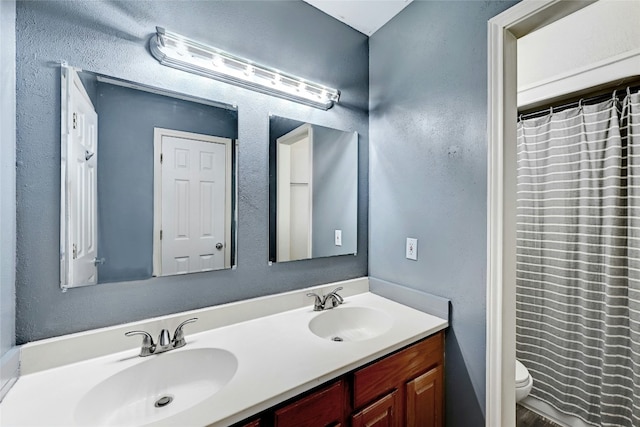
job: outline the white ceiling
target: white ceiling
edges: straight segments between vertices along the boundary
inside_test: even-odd
[[[370,36],[381,27],[407,6],[413,0],[304,0],[304,1],[337,19],[368,36]]]

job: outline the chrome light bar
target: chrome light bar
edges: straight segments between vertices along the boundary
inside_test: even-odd
[[[185,71],[211,78],[267,94],[276,96],[328,111],[339,99],[340,91],[253,62],[236,56],[219,49],[200,43],[178,34],[167,31],[163,28],[156,26],[156,34],[150,38],[150,49],[152,54],[161,64]]]

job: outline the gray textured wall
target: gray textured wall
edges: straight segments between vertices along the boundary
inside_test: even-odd
[[[15,187],[16,124],[15,113],[16,106],[15,49],[15,27],[16,7],[13,1],[1,1],[0,6],[0,50],[2,54],[0,58],[0,211],[0,359],[15,343],[15,240],[16,236],[15,213],[16,205],[15,196],[16,192]]]
[[[17,223],[19,238],[17,245],[17,339],[19,343],[78,331],[304,287],[367,274],[368,184],[368,38],[302,2],[174,1],[83,2],[31,1],[17,4]],[[238,191],[238,246],[237,269],[79,288],[62,293],[59,288],[60,69],[54,62],[61,60],[92,71],[239,106]],[[359,256],[316,259],[268,266],[268,113],[359,133]],[[341,104],[326,112],[161,66],[148,52],[148,39],[158,25],[254,60],[341,89]]]
[[[153,261],[153,248],[154,128],[156,127],[236,139],[237,135],[237,111],[225,109],[106,83],[98,83],[96,108],[98,115],[98,257],[105,258],[105,263],[98,266],[98,282],[102,283],[151,278]]]
[[[370,38],[370,275],[451,299],[452,304],[451,323],[446,342],[446,419],[449,426],[484,426],[485,386],[486,179],[487,20],[511,6],[513,2],[467,1],[446,2],[434,1],[415,1]],[[419,238],[418,261],[405,260],[405,237]]]
[[[354,254],[357,250],[357,168],[357,135],[339,130],[313,125],[313,224],[312,257],[319,257],[331,256],[348,253]],[[342,229],[342,246],[335,246],[335,229]]]

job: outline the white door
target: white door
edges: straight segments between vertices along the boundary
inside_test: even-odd
[[[78,75],[73,69],[66,68],[66,116],[67,142],[65,162],[66,174],[66,192],[64,213],[67,219],[64,239],[65,243],[66,277],[61,284],[65,287],[97,284],[97,268],[95,262],[97,249],[97,113]]]
[[[306,124],[277,139],[277,233],[276,262],[312,258],[312,174],[313,130],[310,125]]]
[[[160,253],[154,257],[154,274],[162,276],[214,270],[230,267],[230,160],[231,140],[229,139],[163,129],[156,129],[156,143],[160,150],[159,176],[155,183],[161,187],[156,193],[156,202],[160,242],[158,249]]]

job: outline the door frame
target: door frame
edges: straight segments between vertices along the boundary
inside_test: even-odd
[[[488,21],[488,141],[487,226],[486,367],[486,427],[515,426],[515,325],[516,199],[517,158],[516,153],[517,93],[517,39],[592,4],[597,0],[572,1],[556,0],[524,0]]]
[[[232,197],[231,193],[232,187],[232,139],[169,129],[154,127],[154,168],[153,172],[154,178],[154,204],[153,227],[153,267],[152,276],[157,277],[162,276],[162,249],[160,236],[160,232],[162,228],[162,217],[161,213],[162,205],[162,180],[161,167],[162,139],[164,136],[195,140],[213,143],[225,144],[225,226],[224,237],[224,269],[231,268],[231,257],[232,243],[231,238],[232,216]]]

